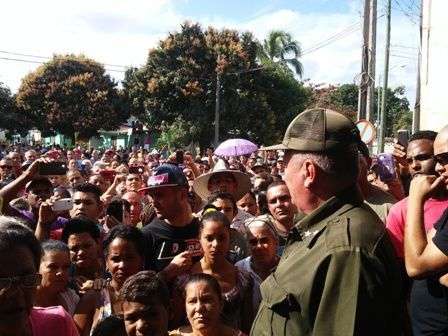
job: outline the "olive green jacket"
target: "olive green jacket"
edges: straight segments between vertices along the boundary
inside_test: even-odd
[[[297,224],[290,233],[286,247],[276,271],[261,284],[262,301],[251,331],[252,336],[275,335],[287,335],[344,336],[355,335],[366,336],[373,335],[377,336],[400,335],[402,304],[401,281],[394,251],[382,222],[369,206],[363,203],[361,196],[356,188],[351,188],[331,198]]]

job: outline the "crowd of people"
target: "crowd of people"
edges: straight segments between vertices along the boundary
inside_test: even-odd
[[[411,135],[407,144],[395,144],[393,153],[375,156],[361,140],[355,125],[343,115],[326,109],[311,109],[301,113],[289,125],[281,144],[263,148],[249,155],[218,157],[210,149],[198,156],[179,150],[167,156],[137,147],[99,149],[77,146],[73,149],[2,145],[0,151],[0,336],[75,335],[230,335],[448,335],[448,125],[439,132],[419,131]]]

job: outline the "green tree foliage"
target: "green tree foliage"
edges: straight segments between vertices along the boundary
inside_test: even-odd
[[[150,50],[146,64],[138,69],[131,69],[126,73],[123,88],[129,103],[131,113],[141,118],[152,129],[159,129],[163,120],[167,126],[173,124],[178,116],[196,127],[191,140],[199,142],[202,147],[209,146],[213,138],[217,74],[221,79],[220,95],[221,101],[220,139],[238,136],[245,137],[260,143],[269,143],[279,139],[279,135],[285,130],[285,119],[289,120],[303,109],[309,94],[307,90],[293,78],[292,74],[275,68],[261,68],[257,61],[258,44],[250,33],[241,33],[226,29],[220,31],[210,28],[203,30],[199,24],[184,23],[179,32],[172,33],[154,49]]]
[[[27,124],[22,116],[18,112],[14,103],[14,97],[11,93],[10,89],[1,83],[0,84],[0,128],[8,130],[12,132],[18,132],[22,134],[26,133],[28,129]]]
[[[168,152],[172,152],[174,149],[183,147],[187,144],[191,142],[197,132],[197,127],[190,122],[184,120],[181,116],[177,116],[173,122],[169,124],[163,120],[160,128],[160,134],[158,138],[156,143],[157,147],[162,148],[168,149]]]
[[[18,108],[31,125],[37,127],[45,135],[57,132],[70,136],[77,134],[81,137],[88,137],[95,134],[99,129],[110,130],[116,129],[128,116],[124,108],[123,101],[116,88],[116,83],[106,74],[103,66],[96,62],[83,56],[68,55],[62,56],[55,55],[53,59],[25,77],[22,82],[16,97],[16,103]]]
[[[358,99],[358,87],[354,84],[346,84],[338,86],[316,86],[312,87],[313,95],[311,106],[316,106],[328,108],[335,110],[344,114],[355,120],[357,115]],[[385,121],[386,127],[385,136],[389,137],[393,137],[398,129],[406,129],[410,130],[412,125],[412,113],[409,107],[409,102],[405,95],[405,88],[401,86],[394,89],[387,88],[386,111],[386,117]],[[378,114],[378,88],[375,91],[375,101],[373,115],[371,119],[374,123],[379,123]]]
[[[295,74],[301,77],[303,73],[303,67],[300,61],[297,59],[301,57],[301,48],[299,42],[293,39],[291,35],[285,31],[275,30],[270,32],[267,38],[258,47],[258,57],[263,65],[279,66],[289,70],[288,66],[293,69]]]
[[[14,112],[13,109],[14,106],[12,97],[10,89],[4,85],[0,81],[0,128],[2,128],[9,129],[11,120],[11,118]]]

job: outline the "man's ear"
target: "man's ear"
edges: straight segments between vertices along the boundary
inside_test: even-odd
[[[317,172],[317,168],[315,164],[311,161],[310,160],[306,160],[303,164],[303,173],[305,174],[304,185],[306,188],[310,188],[314,183],[316,179]]]

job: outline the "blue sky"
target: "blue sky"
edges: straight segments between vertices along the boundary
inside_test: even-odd
[[[177,5],[179,11],[189,16],[206,16],[212,13],[219,13],[220,16],[231,17],[236,20],[244,21],[254,16],[271,12],[275,10],[286,8],[304,13],[330,13],[343,12],[349,10],[349,1],[339,0],[298,0],[294,1],[280,0],[250,0],[242,1],[235,0],[223,1],[192,0],[182,2]]]
[[[91,0],[66,1],[40,0],[15,0],[3,4],[0,14],[0,27],[10,33],[0,35],[0,80],[15,92],[24,76],[39,66],[38,62],[46,59],[13,54],[23,54],[50,57],[55,53],[82,53],[100,62],[119,66],[106,66],[110,74],[119,82],[123,76],[124,66],[135,66],[144,63],[149,49],[153,47],[171,31],[178,29],[180,24],[186,20],[199,22],[204,26],[224,27],[253,32],[260,41],[274,28],[289,31],[301,44],[304,54],[301,60],[304,67],[304,77],[314,83],[338,84],[354,82],[360,72],[361,46],[361,17],[363,0],[228,0],[224,1],[200,0]],[[412,105],[415,93],[418,35],[417,25],[410,20],[416,18],[411,11],[420,0],[393,0],[392,53],[390,79],[391,86],[405,85]],[[378,23],[378,56],[377,73],[379,77],[382,72],[384,55],[384,30],[385,20],[383,16]],[[379,15],[383,14],[385,0],[378,0]],[[411,17],[404,15],[404,11],[411,12]],[[328,43],[328,39],[340,33]],[[11,57],[17,60],[4,60]]]

